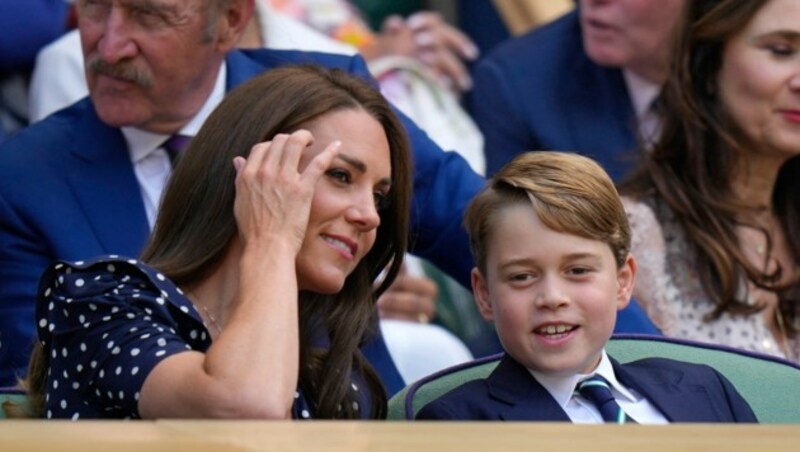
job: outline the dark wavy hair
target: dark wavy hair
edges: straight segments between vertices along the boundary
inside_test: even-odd
[[[736,227],[745,225],[761,230],[767,238],[767,252],[772,253],[772,241],[767,231],[757,225],[748,223],[745,214],[754,212],[754,207],[745,205],[734,197],[731,184],[732,177],[740,168],[743,154],[753,151],[742,147],[744,133],[726,112],[717,94],[717,77],[722,66],[725,46],[732,37],[743,29],[768,0],[693,0],[686,3],[683,21],[675,36],[670,73],[662,95],[662,135],[637,172],[622,185],[622,193],[640,198],[654,196],[668,205],[686,232],[697,253],[699,276],[706,293],[715,304],[706,320],[716,320],[722,313],[753,314],[764,306],[751,306],[742,299],[739,284],[745,277],[759,287],[774,291],[779,297],[779,312],[792,334],[797,333],[793,326],[798,314],[798,280],[779,286],[781,269],[768,273],[750,263],[736,234]],[[800,158],[794,157],[787,161],[780,170],[773,193],[774,209],[787,238],[791,256],[800,262],[800,199],[796,188],[800,175]]]
[[[178,164],[167,188],[151,240],[142,254],[142,260],[157,268],[179,285],[195,285],[217,268],[238,231],[233,212],[235,195],[233,157],[247,155],[254,144],[270,139],[278,133],[291,133],[307,122],[330,112],[355,109],[365,111],[380,123],[386,134],[390,149],[392,188],[384,208],[378,211],[381,219],[374,246],[346,279],[343,290],[330,296],[301,291],[299,304],[300,328],[300,384],[310,396],[316,415],[323,418],[347,418],[359,416],[352,403],[356,400],[350,384],[354,368],[364,374],[373,400],[370,416],[376,418],[386,417],[386,393],[375,371],[362,355],[358,347],[372,334],[377,321],[374,305],[377,296],[391,284],[400,268],[407,245],[411,190],[409,146],[403,125],[381,94],[365,81],[339,70],[328,70],[311,66],[296,66],[274,69],[246,83],[229,94],[208,119]],[[324,350],[312,345],[312,337],[320,328],[330,336],[330,346]],[[372,285],[385,268],[388,273],[376,290]]]

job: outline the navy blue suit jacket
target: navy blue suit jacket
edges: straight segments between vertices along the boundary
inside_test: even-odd
[[[661,358],[649,358],[622,365],[611,359],[615,374],[621,383],[643,395],[671,422],[758,422],[750,407],[728,380],[709,366],[687,363]],[[488,378],[469,382],[449,392],[422,408],[417,415],[416,419],[461,420],[548,421],[559,421],[570,422],[568,415],[543,386],[539,384],[526,369],[506,354]]]
[[[32,340],[35,335],[34,310],[38,279],[48,263],[56,259],[77,260],[104,254],[138,256],[150,232],[139,187],[121,130],[102,123],[89,99],[85,99],[28,128],[0,146],[0,386],[14,383],[14,375],[24,373]],[[466,233],[461,226],[461,215],[467,202],[483,185],[483,179],[472,171],[464,160],[455,153],[444,153],[408,119],[403,116],[412,144],[415,169],[411,243],[413,252],[430,260],[468,286],[472,263]],[[339,67],[371,79],[362,58],[314,53],[261,50],[231,52],[227,58],[227,90],[263,71],[286,64],[315,63],[331,67]],[[402,388],[403,383],[382,340],[365,350],[381,372],[390,393]]]
[[[616,181],[632,167],[637,153],[637,128],[633,107],[620,69],[601,67],[589,59],[584,50],[577,10],[559,19],[500,45],[478,63],[474,71],[474,89],[470,97],[469,109],[485,137],[485,151],[488,175],[493,174],[516,155],[524,151],[541,150],[574,151],[597,160]]]

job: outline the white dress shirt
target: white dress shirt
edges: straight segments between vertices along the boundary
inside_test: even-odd
[[[160,146],[171,136],[153,133],[130,127],[123,127],[121,130],[127,143],[135,174],[139,183],[149,226],[153,228],[161,198],[172,168],[166,150]],[[222,100],[225,94],[226,74],[226,64],[223,62],[211,94],[197,114],[177,133],[182,135],[191,136],[196,135],[202,125],[214,109]]]
[[[634,390],[626,387],[617,380],[610,360],[604,349],[600,363],[595,370],[588,374],[578,374],[566,377],[548,375],[528,369],[534,378],[546,389],[567,414],[573,423],[584,424],[600,424],[604,422],[600,413],[593,403],[585,399],[574,391],[579,382],[594,375],[601,375],[610,383],[612,395],[626,414],[640,424],[668,424],[667,420],[662,413],[645,398]]]
[[[654,101],[660,93],[662,87],[628,70],[623,70],[623,74],[624,78],[637,120],[640,136],[645,146],[649,149],[658,138],[661,130],[661,126],[660,119],[652,107]]]

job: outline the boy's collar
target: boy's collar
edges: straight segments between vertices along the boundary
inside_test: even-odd
[[[612,364],[605,350],[603,349],[600,363],[593,371],[587,374],[575,374],[567,377],[549,375],[529,369],[528,370],[535,380],[542,385],[561,407],[565,408],[572,397],[576,386],[581,381],[593,375],[600,375],[608,381],[616,392],[626,399],[632,402],[636,402],[639,399],[617,380]]]

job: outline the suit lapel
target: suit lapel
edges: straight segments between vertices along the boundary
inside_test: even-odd
[[[89,105],[78,127],[74,148],[71,153],[73,159],[65,163],[64,171],[68,173],[69,183],[77,200],[105,253],[138,256],[149,234],[149,230],[139,185],[135,177],[125,141],[119,129],[113,128],[100,121],[94,109]]]
[[[489,396],[501,403],[498,413],[500,419],[508,421],[558,421],[571,422],[566,413],[549,394],[545,388],[541,386],[525,368],[507,355],[504,356],[498,366],[487,379],[487,385],[489,389]]]
[[[717,412],[706,388],[700,385],[686,383],[684,372],[664,367],[660,367],[632,365],[620,365],[616,360],[611,359],[618,380],[626,386],[634,389],[644,396],[671,422],[706,422],[722,420]]]

